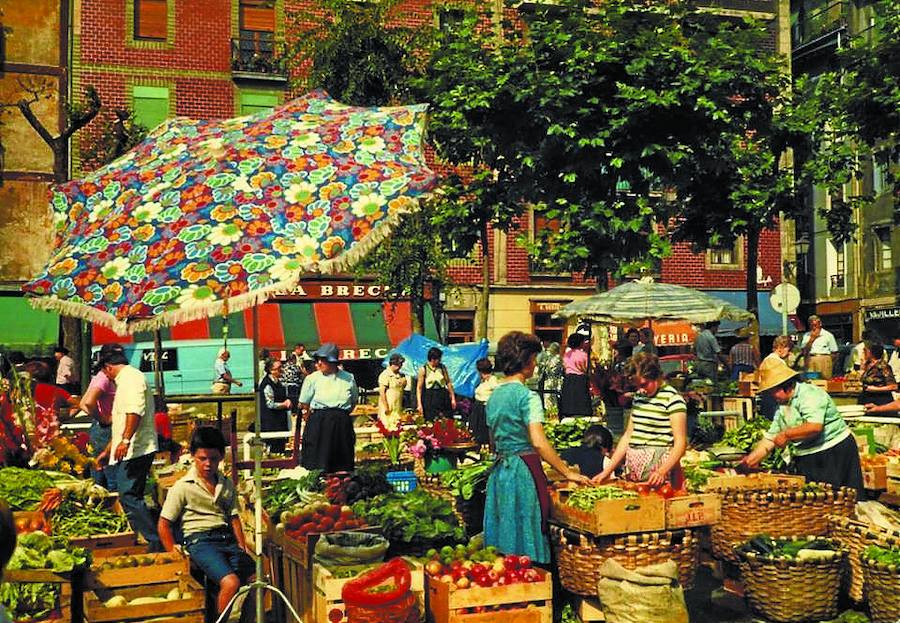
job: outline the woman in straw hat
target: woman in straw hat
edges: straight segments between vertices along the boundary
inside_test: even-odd
[[[741,461],[746,467],[756,467],[772,450],[792,444],[793,456],[797,470],[809,480],[828,483],[836,487],[846,486],[862,493],[863,483],[857,444],[831,397],[821,387],[797,381],[799,373],[782,362],[767,359],[760,367],[759,393],[769,393],[779,405],[771,426],[755,449]]]

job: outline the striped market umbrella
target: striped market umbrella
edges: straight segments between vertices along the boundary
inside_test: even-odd
[[[723,300],[700,291],[672,284],[658,283],[647,278],[620,285],[605,292],[566,305],[557,312],[557,316],[564,318],[576,317],[595,322],[610,323],[624,323],[647,320],[680,320],[696,323],[702,323],[725,319],[740,321],[754,319],[751,313]]]
[[[347,270],[388,235],[392,225],[435,185],[436,177],[425,164],[422,143],[426,105],[362,108],[342,105],[319,90],[270,111],[222,121],[199,121],[186,118],[170,119],[152,131],[146,140],[122,157],[83,178],[56,187],[51,191],[57,237],[49,261],[41,273],[22,287],[35,306],[94,321],[123,335],[246,309],[268,300],[275,292],[293,290],[304,272],[334,273]]]

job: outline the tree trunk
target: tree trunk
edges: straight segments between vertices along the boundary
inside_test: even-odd
[[[747,310],[751,312],[756,319],[756,327],[755,334],[750,340],[759,348],[759,322],[758,289],[757,272],[759,257],[759,251],[760,229],[756,226],[752,226],[748,228],[746,236],[747,248],[746,281]]]
[[[488,241],[489,231],[487,222],[484,222],[481,230],[482,266],[481,300],[478,333],[477,338],[482,338],[487,339],[488,331],[488,321],[489,303],[491,279],[491,270]]]

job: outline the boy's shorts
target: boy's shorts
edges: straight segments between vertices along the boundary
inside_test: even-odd
[[[255,574],[255,562],[237,543],[231,528],[224,528],[211,531],[187,535],[184,540],[185,549],[190,557],[204,573],[209,578],[217,583],[230,574],[237,574],[243,586]]]

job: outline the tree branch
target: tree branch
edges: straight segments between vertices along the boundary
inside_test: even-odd
[[[86,93],[88,100],[88,106],[84,111],[72,112],[69,125],[60,135],[60,139],[67,141],[74,133],[88,124],[95,118],[101,109],[102,103],[96,91],[93,87],[89,87]]]
[[[31,109],[31,104],[35,102],[23,99],[18,102],[17,106],[22,114],[33,128],[50,148],[55,150],[58,139],[53,137],[47,130],[42,123],[36,116]]]

